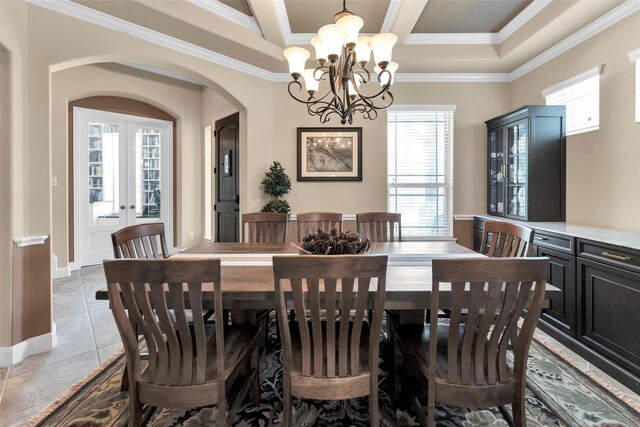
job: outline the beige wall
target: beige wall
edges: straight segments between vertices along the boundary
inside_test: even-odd
[[[544,104],[541,90],[596,66],[603,65],[604,69],[600,81],[600,130],[567,137],[567,222],[595,226],[635,231],[640,231],[640,193],[637,189],[640,185],[640,124],[634,123],[634,89],[635,85],[634,64],[629,61],[627,53],[640,47],[640,14],[637,13],[533,71],[511,84],[510,105],[512,109],[525,104]]]
[[[387,140],[386,111],[375,121],[365,120],[360,116],[355,116],[353,126],[363,127],[363,181],[330,183],[324,182],[296,182],[296,127],[320,127],[318,119],[307,114],[306,108],[289,97],[285,84],[277,84],[274,94],[276,109],[274,132],[274,159],[281,162],[292,179],[292,191],[286,197],[294,213],[318,210],[340,211],[349,214],[368,211],[383,211],[387,209],[386,194],[386,173],[387,169],[386,146]],[[456,104],[457,109],[454,115],[454,213],[459,214],[484,213],[486,202],[486,129],[484,121],[505,112],[509,101],[508,85],[496,83],[479,84],[475,83],[396,83],[393,88],[395,105],[412,104]],[[341,126],[338,118],[333,118],[326,126]]]
[[[68,216],[74,213],[68,211],[69,184],[68,179],[69,174],[68,125],[68,102],[90,96],[103,95],[127,97],[148,103],[176,117],[177,141],[175,156],[180,159],[195,159],[199,157],[200,145],[202,140],[200,110],[202,87],[154,75],[114,64],[108,65],[87,65],[56,72],[51,74],[52,155],[52,176],[57,178],[58,185],[52,188],[52,206],[53,220],[52,235],[53,253],[58,257],[58,267],[67,266],[69,247],[74,243],[68,241]],[[178,240],[173,243],[180,247],[192,246],[196,240],[188,240],[188,233],[193,230],[196,236],[201,234],[202,226],[202,218],[198,213],[201,208],[201,198],[192,190],[201,186],[201,166],[197,161],[185,168],[184,162],[178,162],[178,168],[176,172],[177,206],[177,218],[173,218]]]

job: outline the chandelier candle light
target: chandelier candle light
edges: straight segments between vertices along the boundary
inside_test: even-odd
[[[398,36],[390,33],[383,33],[370,37],[359,37],[359,32],[364,24],[363,20],[346,9],[346,0],[343,0],[343,9],[334,16],[335,24],[325,25],[318,30],[318,35],[310,40],[315,50],[318,67],[305,69],[306,61],[310,55],[309,51],[300,47],[290,47],[284,50],[283,55],[287,59],[293,80],[288,84],[288,92],[295,100],[307,105],[308,113],[313,116],[319,116],[321,123],[329,122],[332,114],[339,115],[342,124],[352,124],[354,113],[360,112],[364,118],[372,120],[377,117],[377,111],[389,107],[393,102],[393,96],[389,89],[393,83],[398,64],[392,61],[392,50]],[[370,89],[371,73],[365,68],[370,60],[372,50],[375,64],[374,70],[377,74],[378,83],[374,90]],[[301,76],[309,96],[306,100],[293,94],[292,88],[297,86],[297,93],[302,91]],[[324,94],[319,94],[321,83],[329,82]],[[364,95],[364,87],[372,94]],[[376,105],[378,98],[383,102]]]

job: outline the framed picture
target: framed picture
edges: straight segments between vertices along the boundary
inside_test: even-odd
[[[362,181],[362,128],[297,128],[297,181]]]

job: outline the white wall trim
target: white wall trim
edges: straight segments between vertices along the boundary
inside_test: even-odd
[[[52,332],[34,337],[28,339],[10,347],[0,347],[0,367],[8,367],[16,364],[28,357],[35,354],[48,351],[54,348],[57,344],[56,327],[54,322],[52,325]]]
[[[381,33],[391,32],[392,27],[396,20],[402,4],[402,0],[390,0],[390,1],[383,23],[381,27]]]
[[[588,79],[597,76],[601,74],[602,70],[602,66],[599,65],[586,71],[556,84],[552,86],[541,91],[542,96],[546,98],[549,95],[557,92]]]
[[[634,0],[628,0],[592,22],[555,45],[511,72],[511,81],[514,81],[585,41],[636,12],[640,11],[640,1]]]
[[[273,73],[263,69],[243,62],[207,49],[138,25],[106,14],[67,0],[48,1],[44,0],[27,0],[29,3],[106,28],[127,34],[154,44],[195,57],[238,71],[260,78],[271,81],[273,80]]]
[[[159,67],[143,64],[120,62],[119,64],[151,73],[174,79],[193,84],[201,86],[203,85],[203,83],[193,79],[178,72],[171,70],[169,70]]]
[[[470,214],[456,214],[458,215],[454,215],[454,220],[457,221],[465,221],[474,220],[475,216],[476,215]]]
[[[547,6],[552,3],[552,0],[533,0],[531,4],[506,25],[498,32],[499,40],[498,44],[503,42],[521,28]]]
[[[14,239],[14,243],[15,243],[17,247],[25,247],[44,244],[44,243],[48,237],[47,235],[39,235],[41,236],[36,236],[18,237]]]
[[[68,277],[71,275],[71,270],[70,266],[65,266],[67,267],[60,267],[56,269],[56,273],[55,278],[59,278]]]
[[[274,73],[192,44],[94,10],[68,0],[49,1],[45,0],[26,0],[30,3],[69,16],[142,39],[152,43],[272,82],[289,82],[290,76],[284,73]],[[481,83],[492,82],[509,83],[516,80],[634,13],[640,11],[640,0],[627,0],[622,4],[516,69],[509,73],[398,73],[395,77],[396,82],[476,82]],[[291,34],[283,0],[274,0],[274,5],[283,31],[286,44],[308,44],[312,34]],[[531,4],[543,3],[549,0],[541,0]],[[542,10],[542,4],[536,6]],[[483,33],[490,34],[496,35],[500,33]]]
[[[256,21],[255,17],[249,16],[217,0],[187,0],[196,6],[226,19],[236,24],[246,28],[259,35],[262,36],[262,32],[257,21]]]
[[[638,48],[628,53],[629,60],[632,62],[634,62],[640,59],[640,48]]]

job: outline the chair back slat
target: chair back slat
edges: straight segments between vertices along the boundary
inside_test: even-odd
[[[356,215],[358,232],[363,239],[365,238],[375,242],[402,241],[401,228],[401,213],[379,212],[370,212]]]
[[[112,241],[115,258],[163,259],[169,257],[168,247],[166,243],[165,232],[163,223],[146,223],[129,226],[112,233]]]
[[[528,227],[504,221],[486,220],[483,238],[479,252],[490,257],[525,257],[529,255],[535,231]]]
[[[334,256],[312,256],[274,257],[273,262],[278,319],[286,319],[287,301],[292,301],[296,316],[301,347],[301,374],[318,378],[328,378],[356,376],[362,373],[360,347],[366,309],[373,308],[376,315],[370,330],[369,345],[378,347],[384,298],[387,257],[354,255]],[[284,364],[290,363],[292,354],[290,329],[281,323],[281,335]],[[378,283],[376,297],[371,304],[369,296],[374,283]],[[374,361],[369,369],[378,369]],[[284,293],[290,287],[291,295]],[[351,319],[353,308],[356,312]],[[378,334],[373,334],[376,326]]]
[[[224,386],[224,337],[220,281],[220,260],[196,260],[183,258],[167,260],[123,260],[105,261],[104,265],[111,305],[127,354],[127,361],[132,360],[135,369],[139,370],[140,351],[136,336],[142,336],[148,352],[149,363],[144,380],[154,384],[174,386],[206,383],[207,351],[216,351],[218,358],[218,375]],[[208,349],[202,306],[203,283],[212,286],[215,311],[215,349]],[[193,319],[187,317],[186,309],[192,309]]]
[[[336,349],[336,301],[337,279],[324,279],[325,286],[326,316],[326,349]],[[333,379],[336,375],[336,352],[334,351],[327,350],[326,355],[326,376]]]
[[[543,302],[548,265],[548,258],[488,258],[480,259],[433,260],[433,287],[430,319],[432,336],[437,333],[437,314],[440,303],[439,293],[441,285],[451,286],[451,312],[447,344],[447,382],[467,386],[492,385],[511,382],[514,377],[514,370],[509,367],[506,356],[509,343],[514,343],[516,364],[526,364],[526,356]],[[436,357],[438,340],[430,339],[429,357]],[[430,378],[435,378],[437,363],[429,364]],[[524,316],[523,328],[518,332],[518,320]]]
[[[247,242],[262,243],[283,243],[286,241],[288,224],[288,214],[284,213],[264,212],[243,214],[242,219],[243,241]]]
[[[342,213],[326,212],[311,212],[309,213],[303,213],[297,214],[297,235],[298,241],[302,241],[305,235],[311,232],[315,232],[319,229],[322,229],[328,233],[332,228],[336,228],[341,233],[343,229],[342,222]]]

